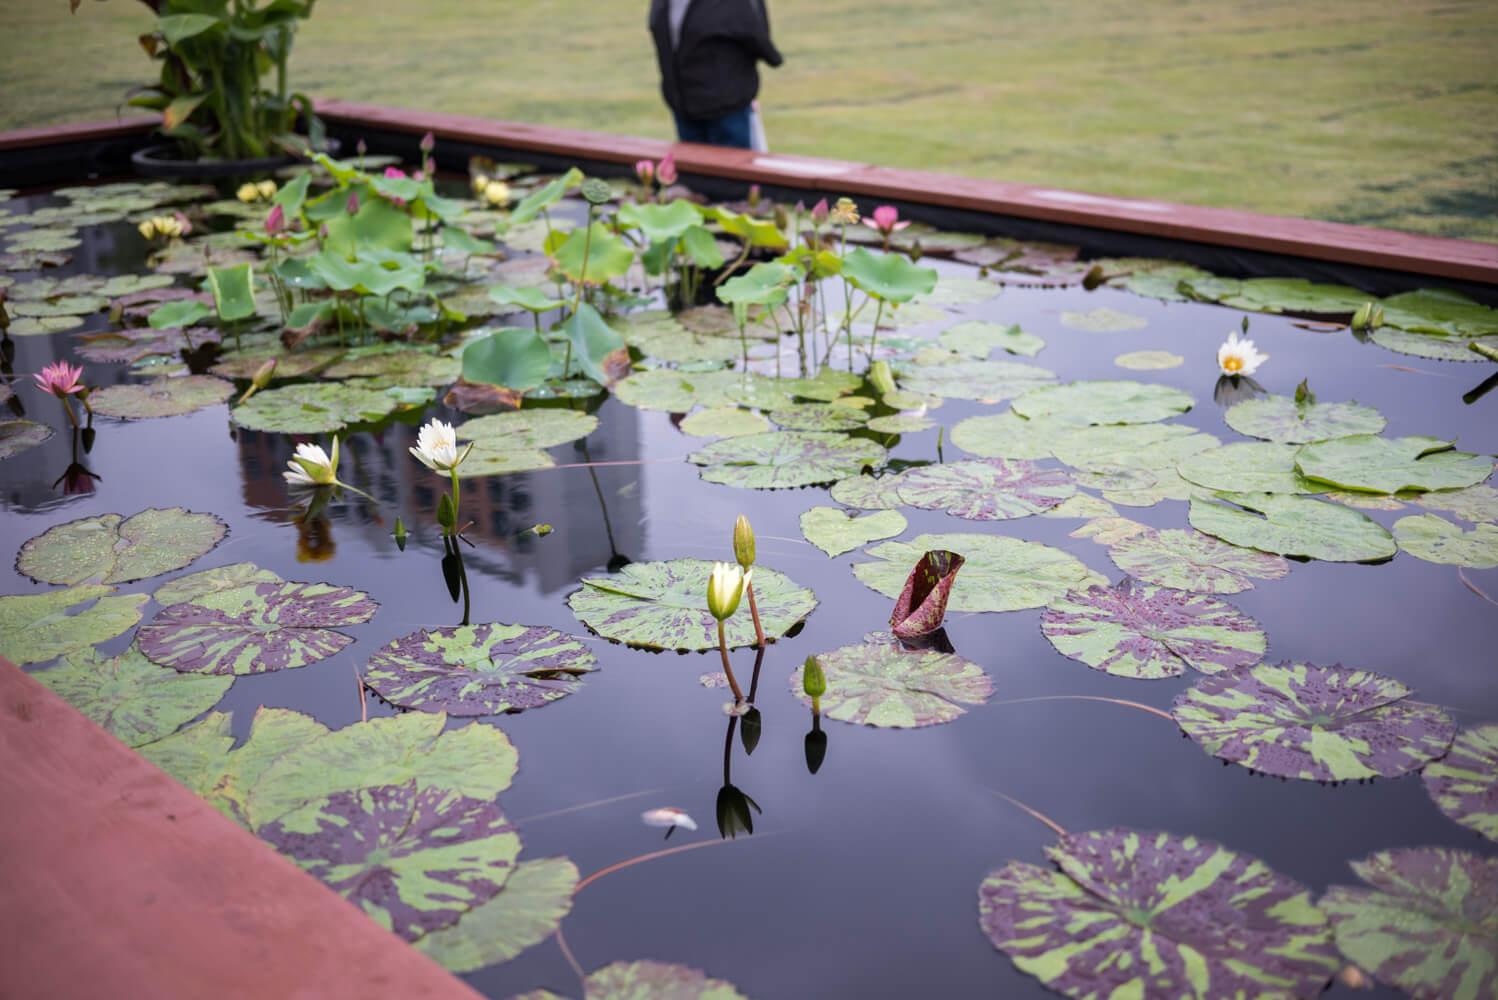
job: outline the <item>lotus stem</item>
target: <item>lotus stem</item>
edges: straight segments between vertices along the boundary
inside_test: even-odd
[[[732,670],[728,654],[728,648],[723,620],[719,620],[717,624],[719,645],[723,666],[731,689],[734,695],[736,704],[744,702],[744,697]]]
[[[871,337],[871,341],[869,353],[869,362],[872,365],[877,344],[877,335],[880,321],[882,317],[882,309],[884,301],[881,297],[877,303],[875,317]]]

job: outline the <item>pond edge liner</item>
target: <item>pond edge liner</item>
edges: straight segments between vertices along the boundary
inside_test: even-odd
[[[1487,303],[1498,303],[1498,244],[1234,210],[1119,197],[799,155],[767,153],[335,100],[321,99],[315,105],[330,133],[344,140],[346,149],[364,137],[371,153],[393,153],[414,159],[417,139],[430,130],[437,139],[438,167],[463,172],[470,155],[516,155],[549,170],[582,161],[604,176],[633,176],[633,163],[674,153],[682,178],[711,197],[739,198],[751,183],[776,198],[854,197],[865,211],[882,201],[896,204],[906,216],[947,228],[968,229],[1026,239],[1048,239],[1080,244],[1089,255],[1174,257],[1228,276],[1302,276],[1313,280],[1357,284],[1379,294],[1414,288],[1438,278]],[[154,118],[136,118],[0,133],[0,185],[25,187],[69,182],[88,172],[129,172],[128,151],[146,143]]]
[[[9,805],[0,821],[0,857],[6,858],[7,876],[0,891],[0,928],[9,958],[0,965],[0,996],[69,996],[266,998],[275,997],[361,998],[389,996],[473,1000],[481,995],[242,828],[72,707],[8,660],[0,656],[0,794]]]

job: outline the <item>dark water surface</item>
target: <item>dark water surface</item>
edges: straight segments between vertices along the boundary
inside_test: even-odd
[[[1162,718],[1118,705],[1074,700],[1006,702],[1068,693],[1130,699],[1165,708],[1195,675],[1154,682],[1114,678],[1061,656],[1039,632],[1041,610],[949,616],[947,630],[955,649],[994,677],[994,698],[950,724],[901,732],[826,722],[826,764],[811,776],[802,755],[811,713],[792,695],[787,679],[802,660],[887,628],[891,602],[853,578],[859,551],[831,559],[802,539],[797,518],[811,506],[832,504],[825,490],[747,491],[702,482],[683,456],[706,442],[680,433],[666,416],[608,400],[594,435],[551,450],[559,463],[634,463],[535,471],[463,483],[473,621],[520,622],[585,633],[564,602],[581,576],[603,573],[612,559],[730,558],[733,518],[747,513],[757,532],[759,561],[815,591],[819,603],[800,634],[768,648],[757,691],[764,736],[751,757],[732,734],[731,780],[762,806],[753,835],[720,842],[713,807],[724,773],[727,692],[697,681],[720,666],[716,655],[653,654],[591,639],[601,667],[578,693],[538,710],[492,719],[518,747],[521,770],[500,803],[521,828],[523,860],[565,854],[584,875],[666,846],[711,845],[624,868],[582,889],[562,930],[584,970],[643,957],[689,964],[756,997],[1023,997],[1051,995],[993,948],[977,927],[977,885],[1010,858],[1041,864],[1053,832],[999,796],[1010,795],[1074,832],[1122,826],[1214,839],[1314,888],[1357,883],[1346,863],[1385,848],[1442,844],[1494,856],[1494,845],[1439,813],[1416,776],[1335,787],[1263,777],[1213,759]],[[434,506],[446,483],[407,455],[415,429],[401,424],[346,441],[341,477],[382,500],[377,510],[353,497],[333,506],[325,561],[303,562],[281,475],[293,446],[289,437],[231,430],[224,405],[181,418],[127,422],[101,418],[88,467],[102,478],[93,493],[66,496],[51,486],[69,463],[69,440],[58,402],[17,381],[28,415],[59,430],[47,444],[0,464],[0,549],[8,553],[52,525],[98,514],[177,505],[218,514],[231,525],[227,540],[183,573],[248,559],[291,580],[324,581],[368,590],[381,607],[347,650],[304,669],[238,678],[221,703],[242,739],[257,705],[294,707],[337,729],[361,718],[354,670],[392,637],[459,621],[443,582]],[[1260,622],[1271,644],[1265,660],[1348,665],[1392,676],[1454,712],[1462,728],[1498,719],[1498,610],[1465,587],[1455,569],[1400,553],[1384,565],[1292,562],[1288,576],[1224,598]],[[990,302],[949,308],[958,317],[1017,323],[1048,342],[1034,361],[1069,379],[1122,378],[1182,387],[1198,402],[1177,421],[1238,442],[1213,400],[1216,349],[1243,314],[1211,305],[1162,303],[1123,292],[1008,288]],[[1388,417],[1385,435],[1456,438],[1463,451],[1498,453],[1498,392],[1467,406],[1461,399],[1492,367],[1410,359],[1340,333],[1310,333],[1285,318],[1253,314],[1249,334],[1271,357],[1257,377],[1271,392],[1286,395],[1306,376],[1321,401],[1358,400]],[[1063,547],[1115,582],[1121,576],[1102,545],[1068,536],[1082,521],[1039,517],[976,523],[904,507],[907,539],[923,532],[993,532]],[[510,962],[466,977],[494,998],[542,986],[576,996],[579,984],[550,938]],[[1142,330],[1102,334],[1063,327],[1059,313],[1107,305],[1148,319]],[[72,355],[70,334],[17,338],[17,373]],[[1112,358],[1139,349],[1170,349],[1188,360],[1171,371],[1125,372]],[[639,822],[641,810],[668,805],[686,809],[701,826],[670,836]],[[1157,527],[1186,527],[1185,503],[1118,510]],[[936,429],[903,437],[893,458],[936,460]],[[948,430],[965,416],[1008,408],[951,400],[929,414]],[[91,383],[131,381],[125,365],[84,365]],[[1475,586],[1498,597],[1498,570],[1465,571]],[[389,538],[397,513],[414,534],[404,553]],[[5,594],[48,591],[10,570]],[[102,243],[67,270],[101,266]],[[746,680],[755,654],[739,649],[733,663]],[[1385,525],[1420,508],[1368,514]],[[121,592],[150,592],[163,578],[122,586]],[[544,538],[519,533],[542,521],[556,530]],[[946,441],[946,461],[970,457]],[[371,698],[371,717],[393,711]]]

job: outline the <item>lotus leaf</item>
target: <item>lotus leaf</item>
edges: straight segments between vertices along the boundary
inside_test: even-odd
[[[992,282],[981,278],[966,278],[947,275],[941,277],[931,292],[918,296],[916,301],[949,306],[981,303],[993,299],[1001,293],[1001,289]],[[935,249],[935,244],[923,242],[923,246],[928,252]],[[965,238],[983,239],[975,234],[963,234]],[[938,241],[945,241],[938,235]]]
[[[456,924],[425,934],[414,945],[451,972],[468,972],[509,960],[553,933],[571,909],[573,892],[580,878],[575,864],[564,858],[549,858],[518,864],[497,895],[465,912]]]
[[[827,483],[858,474],[866,467],[877,469],[884,465],[888,454],[883,447],[871,441],[830,432],[798,431],[776,431],[716,441],[687,456],[688,461],[705,467],[700,475],[705,481],[747,488],[776,489]]]
[[[50,438],[54,433],[51,427],[26,420],[10,420],[0,422],[0,459],[10,458],[42,443]]]
[[[878,727],[915,728],[950,722],[966,712],[964,705],[983,705],[994,691],[993,681],[979,666],[953,654],[929,650],[908,650],[897,644],[880,643],[848,646],[815,655],[825,674],[828,690],[819,697],[824,718]],[[812,698],[804,694],[801,667],[790,678],[790,690],[809,706]]]
[[[891,510],[902,505],[897,490],[901,473],[887,473],[881,476],[859,475],[842,479],[832,485],[829,492],[832,499],[846,506],[868,510]]]
[[[1171,712],[1184,731],[1212,755],[1270,775],[1308,780],[1333,781],[1396,776],[1415,770],[1446,753],[1457,727],[1443,708],[1411,699],[1412,690],[1390,677],[1351,668],[1285,662],[1275,665],[1265,663],[1203,678],[1176,698]]]
[[[0,596],[0,655],[19,665],[42,662],[83,649],[121,634],[141,620],[140,606],[148,599],[146,594],[111,595],[116,588],[102,585],[83,585],[39,594]],[[93,601],[92,606],[76,614],[66,614],[67,608]]]
[[[902,474],[896,488],[901,502],[921,509],[942,510],[951,515],[974,520],[1000,520],[1027,516],[1052,508],[1076,492],[1075,484],[1066,472],[1056,469],[1043,469],[1033,463],[1022,460],[988,459],[913,468]]]
[[[353,387],[338,383],[317,383],[292,385],[260,391],[244,404],[233,408],[230,414],[235,423],[250,429],[293,434],[333,433],[351,424],[378,421],[397,409],[397,401],[382,390]]]
[[[551,349],[537,332],[524,329],[504,328],[472,341],[464,347],[462,355],[462,376],[470,381],[485,383],[523,392],[540,386],[552,372],[553,360]]]
[[[768,419],[757,413],[736,407],[717,407],[695,413],[682,420],[679,426],[683,433],[698,437],[737,437],[771,431],[772,427]]]
[[[856,518],[839,508],[816,506],[800,515],[801,530],[805,538],[832,558],[873,541],[893,537],[904,531],[907,525],[905,517],[896,510],[881,510]]]
[[[1041,607],[1070,590],[1107,582],[1070,554],[1053,547],[999,535],[948,533],[921,535],[909,542],[885,542],[866,551],[879,561],[854,564],[854,573],[862,582],[891,599],[898,598],[910,569],[927,550],[949,550],[961,555],[967,560],[952,592],[949,609],[959,611],[1002,611]]]
[[[1041,623],[1042,632],[1062,654],[1113,675],[1137,678],[1177,677],[1189,667],[1209,675],[1258,662],[1267,646],[1264,634],[1253,620],[1219,598],[1144,584],[1126,578],[1115,586],[1073,591],[1049,603]]]
[[[190,512],[178,507],[161,509],[149,508],[127,518],[112,513],[59,524],[22,544],[16,568],[37,581],[60,584],[74,584],[95,578],[110,584],[131,582],[181,568],[215,547],[228,530],[216,515]]]
[[[708,650],[718,646],[717,622],[707,609],[707,584],[715,563],[698,559],[679,559],[661,562],[629,563],[619,573],[582,579],[583,588],[572,593],[567,601],[578,619],[606,638],[644,648]],[[761,621],[767,640],[781,637],[809,614],[817,602],[811,590],[796,586],[788,577],[764,566],[754,566],[752,582]],[[757,639],[747,599],[723,625],[729,647],[752,645]]]
[[[1307,494],[1320,492],[1322,487],[1305,479],[1297,470],[1295,457],[1297,449],[1294,445],[1263,441],[1232,443],[1192,454],[1178,463],[1177,470],[1185,480],[1213,491]]]
[[[1486,523],[1478,524],[1472,531],[1465,531],[1445,519],[1432,514],[1400,518],[1393,526],[1393,535],[1399,547],[1410,554],[1426,561],[1482,569],[1498,567],[1498,526]]]
[[[1063,325],[1076,329],[1097,332],[1117,332],[1144,328],[1148,323],[1144,317],[1120,311],[1101,305],[1085,312],[1061,311],[1060,320]]]
[[[1498,860],[1442,846],[1380,851],[1350,865],[1369,888],[1332,886],[1318,904],[1331,920],[1338,948],[1348,960],[1369,971],[1376,978],[1422,1000],[1478,1000],[1498,994]]]
[[[538,707],[581,689],[581,675],[596,669],[596,658],[577,638],[543,626],[506,625],[498,622],[422,631],[393,640],[376,653],[365,668],[364,683],[390,703],[402,708],[445,712],[451,716],[478,716]]]
[[[126,744],[135,748],[163,737],[218,703],[233,682],[233,678],[186,675],[150,662],[134,646],[117,657],[102,656],[90,649],[68,654],[60,666],[33,675],[59,696]]]
[[[138,419],[181,415],[221,403],[234,394],[233,384],[210,375],[188,375],[174,378],[158,378],[147,384],[122,384],[110,386],[91,394],[90,405],[95,412],[106,416]]]
[[[1498,725],[1485,725],[1462,731],[1456,735],[1446,756],[1425,766],[1422,775],[1427,792],[1444,814],[1459,823],[1476,830],[1490,840],[1498,840]]]
[[[1415,502],[1427,508],[1449,511],[1459,518],[1473,522],[1498,522],[1498,490],[1484,484],[1455,490],[1439,490],[1420,493],[1414,497]]]
[[[139,631],[140,650],[153,662],[185,672],[221,674],[251,674],[301,667],[328,657],[354,640],[332,629],[362,623],[373,617],[377,606],[366,594],[346,587],[291,582],[249,584],[209,593],[167,608]]]
[[[635,254],[632,248],[602,225],[596,222],[586,229],[580,228],[571,232],[553,255],[559,271],[572,281],[590,285],[604,285],[626,274],[634,262]]]
[[[1191,499],[1188,518],[1192,527],[1235,545],[1290,556],[1349,562],[1376,561],[1391,557],[1397,549],[1388,531],[1362,513],[1343,506],[1306,497],[1265,494],[1219,494],[1237,507]]]
[[[961,421],[952,428],[950,439],[957,446],[980,457],[1030,460],[1051,457],[1056,442],[1076,429],[1073,425],[1051,420],[1029,420],[1011,411],[999,414],[969,417]]]
[[[987,875],[978,890],[980,927],[995,947],[1009,955],[1016,967],[1070,997],[1307,997],[1319,993],[1340,967],[1327,919],[1312,903],[1307,889],[1255,859],[1208,840],[1117,828],[1062,836],[1045,853],[1060,871],[1014,860]]]
[[[1252,579],[1278,580],[1290,570],[1287,561],[1279,555],[1233,545],[1197,531],[1178,529],[1153,530],[1147,529],[1110,542],[1110,557],[1121,570],[1145,582],[1195,592],[1230,594],[1253,588]]]
[[[1012,405],[1013,412],[1030,419],[1049,418],[1080,425],[1102,425],[1152,423],[1191,409],[1195,402],[1189,393],[1167,386],[1124,380],[1078,381],[1077,382],[1034,389],[1016,398]]]
[[[917,295],[929,294],[936,286],[938,274],[935,269],[921,267],[913,263],[906,255],[898,253],[874,254],[861,246],[844,255],[842,275],[854,287],[886,302],[898,304],[908,302]]]
[[[1419,436],[1388,439],[1369,434],[1361,434],[1301,446],[1296,456],[1296,464],[1304,476],[1345,489],[1381,493],[1395,493],[1406,489],[1425,490],[1468,487],[1480,483],[1493,473],[1493,458],[1452,450],[1452,443],[1435,438]]]
[[[1434,360],[1477,363],[1484,360],[1483,356],[1469,349],[1469,343],[1477,343],[1498,350],[1498,336],[1493,335],[1469,338],[1456,338],[1412,332],[1387,326],[1372,331],[1371,338],[1374,343],[1397,353]]]
[[[993,402],[1016,396],[1055,380],[1055,373],[1043,368],[1018,362],[977,360],[950,360],[938,364],[918,365],[902,365],[898,371],[898,382],[907,391],[946,398],[958,398]]]
[[[1297,444],[1356,435],[1378,434],[1387,422],[1377,410],[1351,402],[1330,403],[1298,402],[1292,397],[1270,396],[1266,398],[1241,400],[1224,413],[1224,419],[1231,428],[1245,435],[1282,443]]]
[[[1163,350],[1141,350],[1121,354],[1115,357],[1114,364],[1125,369],[1136,370],[1164,370],[1178,367],[1185,362],[1182,356]]]

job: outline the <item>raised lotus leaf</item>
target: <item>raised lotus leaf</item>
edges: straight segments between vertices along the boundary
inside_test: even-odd
[[[955,359],[927,365],[901,365],[898,370],[898,383],[907,391],[945,398],[956,398],[994,402],[1016,396],[1055,380],[1055,373],[1041,367],[1017,362]]]
[[[577,638],[543,626],[506,625],[498,622],[421,631],[391,641],[370,659],[364,675],[365,684],[389,702],[403,708],[445,712],[451,716],[478,716],[538,707],[581,689],[582,675],[596,669],[596,657]]]
[[[127,518],[112,513],[58,524],[23,544],[16,563],[19,570],[37,581],[71,585],[95,578],[104,583],[126,583],[182,568],[214,547],[228,531],[224,523],[214,514],[190,512],[178,507],[161,509],[149,508]]]
[[[775,431],[716,441],[689,455],[688,460],[704,467],[701,475],[705,481],[748,488],[777,489],[828,483],[858,474],[865,468],[879,469],[887,459],[887,451],[875,442],[831,432],[799,431]]]
[[[405,782],[336,793],[309,803],[257,829],[256,834],[366,912],[373,920],[409,941],[456,923],[463,914],[498,894],[513,870],[521,847],[518,835],[495,803],[439,788],[420,788],[414,779]]]
[[[670,561],[631,563],[615,574],[582,579],[583,587],[569,596],[568,603],[577,617],[601,636],[631,645],[654,649],[703,650],[718,647],[717,621],[707,609],[707,584],[715,563],[698,559],[678,559]],[[762,565],[754,565],[752,581],[761,622],[767,641],[779,638],[804,619],[817,604],[813,591],[800,587],[783,574]],[[757,639],[747,598],[723,624],[729,647],[752,645]]]
[[[1120,311],[1103,305],[1084,312],[1063,310],[1060,315],[1060,320],[1063,325],[1076,329],[1097,332],[1119,332],[1144,328],[1148,323],[1144,317]]]
[[[1188,518],[1192,527],[1232,544],[1278,554],[1335,561],[1378,561],[1392,556],[1397,549],[1389,532],[1364,514],[1344,506],[1307,497],[1261,493],[1255,494],[1219,494],[1236,506],[1191,499]]]
[[[1076,484],[1064,470],[1043,468],[1026,460],[988,459],[911,468],[902,474],[896,488],[900,501],[921,509],[942,510],[954,516],[975,520],[998,520],[1022,517],[1052,508],[1076,492]]]
[[[351,424],[378,421],[393,412],[398,405],[396,399],[382,390],[349,386],[341,383],[308,383],[291,385],[259,391],[247,402],[230,410],[235,423],[250,429],[291,434],[333,433]]]
[[[572,907],[572,895],[580,878],[575,864],[564,858],[547,858],[518,864],[497,895],[465,912],[456,924],[425,934],[414,945],[451,972],[469,972],[510,959],[554,933]]]
[[[1073,425],[1053,420],[1030,420],[1011,411],[999,414],[968,417],[955,425],[950,432],[950,440],[964,450],[981,457],[1032,460],[1050,457],[1056,444],[1076,429]]]
[[[978,888],[981,931],[1022,970],[1056,991],[1070,997],[1310,997],[1320,992],[1340,966],[1327,918],[1313,904],[1305,886],[1275,872],[1259,860],[1202,838],[1120,829],[1062,835],[1045,853],[1060,870],[1014,861],[988,874]]]
[[[125,653],[112,658],[87,649],[68,654],[59,667],[35,673],[34,677],[127,745],[137,747],[164,737],[217,703],[233,682],[233,678],[185,675],[149,662],[133,644]]]
[[[1350,865],[1369,888],[1332,886],[1317,904],[1332,922],[1337,946],[1347,960],[1370,972],[1375,978],[1421,1000],[1479,1000],[1498,994],[1498,860],[1463,850],[1439,847],[1384,850]]]
[[[107,416],[136,419],[182,415],[220,403],[234,394],[233,384],[210,375],[188,375],[174,378],[159,378],[145,384],[122,384],[109,386],[90,395],[90,405],[95,412]]]
[[[1446,756],[1427,765],[1422,772],[1426,790],[1444,814],[1461,824],[1474,829],[1490,840],[1498,840],[1498,725],[1485,725],[1462,731],[1456,735]]]
[[[10,458],[48,440],[54,433],[50,426],[26,420],[7,420],[0,423],[0,459]]]
[[[1296,465],[1297,449],[1294,445],[1263,441],[1232,443],[1192,454],[1178,463],[1177,470],[1183,479],[1209,490],[1250,493],[1308,494],[1320,492],[1323,488],[1320,484],[1310,482],[1298,472]]]
[[[1024,331],[1016,324],[1005,324],[968,320],[948,328],[941,333],[938,339],[942,346],[973,358],[986,359],[994,349],[1001,348],[1012,355],[1035,356],[1045,345],[1045,340]],[[980,282],[990,290],[990,295],[997,294],[998,288],[989,282]],[[938,289],[945,285],[944,280]]]
[[[1377,410],[1352,402],[1323,403],[1312,401],[1298,401],[1292,397],[1271,395],[1265,398],[1248,399],[1235,403],[1224,414],[1225,422],[1236,431],[1249,436],[1282,443],[1297,444],[1363,434],[1378,434],[1387,422]]]
[[[1103,425],[1153,423],[1187,411],[1194,405],[1194,398],[1187,392],[1167,386],[1124,380],[1097,380],[1076,382],[1034,389],[1016,398],[1012,404],[1013,412],[1030,419],[1048,418],[1080,425]]]
[[[929,550],[948,550],[962,555],[966,562],[952,590],[948,608],[957,611],[1001,611],[1040,607],[1071,590],[1107,582],[1070,554],[1052,547],[1001,535],[946,533],[921,535],[909,542],[885,542],[866,551],[878,561],[854,564],[854,573],[861,582],[892,599],[899,597],[911,568]]]
[[[909,650],[891,642],[847,646],[815,656],[826,677],[827,691],[820,696],[821,714],[829,719],[879,727],[917,728],[951,721],[966,713],[965,705],[983,705],[994,691],[993,680],[977,665],[958,656],[933,650]],[[802,667],[791,675],[790,688],[807,706],[812,702],[803,690]]]
[[[1448,511],[1461,519],[1473,522],[1498,522],[1498,490],[1485,484],[1454,490],[1434,490],[1417,494],[1413,499],[1421,506],[1433,509]]]
[[[1453,450],[1452,443],[1435,438],[1416,436],[1392,439],[1365,434],[1305,445],[1296,454],[1296,465],[1306,477],[1345,489],[1392,494],[1406,489],[1429,490],[1466,487],[1482,483],[1494,470],[1493,458]]]
[[[1127,577],[1115,586],[1073,591],[1050,602],[1041,620],[1041,632],[1066,656],[1113,675],[1137,678],[1160,678],[1181,675],[1188,667],[1209,674],[1257,663],[1267,647],[1266,637],[1255,621],[1226,602],[1210,596],[1139,583]]]
[[[1267,774],[1306,780],[1335,781],[1406,774],[1447,753],[1457,727],[1445,709],[1411,699],[1412,690],[1390,677],[1340,666],[1325,667],[1287,661],[1276,665],[1265,663],[1203,678],[1176,698],[1171,714],[1186,733],[1212,755]]]
[[[1172,369],[1182,365],[1185,359],[1181,356],[1165,350],[1140,350],[1120,354],[1114,358],[1114,364],[1125,369],[1143,371]]]
[[[873,541],[893,537],[903,532],[907,526],[906,518],[896,510],[878,510],[862,516],[854,516],[839,508],[816,506],[800,515],[800,527],[805,538],[832,558]]]
[[[842,479],[832,485],[829,492],[832,499],[847,506],[867,510],[892,510],[902,505],[898,493],[898,484],[902,473],[887,473],[880,476],[863,474]]]
[[[36,594],[0,596],[0,655],[19,665],[42,662],[83,649],[121,634],[141,620],[140,606],[148,599],[146,594],[113,595],[114,587],[99,585],[80,585],[61,590]],[[69,615],[66,610],[86,602],[95,602],[83,611]]]
[[[1435,514],[1403,517],[1393,524],[1393,536],[1399,547],[1410,554],[1426,561],[1482,569],[1498,567],[1498,524],[1480,523],[1468,532]]]
[[[378,606],[366,594],[349,588],[316,583],[266,582],[239,586],[209,593],[167,608],[140,630],[138,642],[150,661],[185,672],[221,674],[261,673],[304,666],[330,656],[354,640],[334,629],[369,621]]]
[[[1253,579],[1278,580],[1289,571],[1288,563],[1282,556],[1233,545],[1195,530],[1173,529],[1156,530],[1146,529],[1106,542],[1110,547],[1110,557],[1121,570],[1145,582],[1195,592],[1228,594],[1254,588]]]

